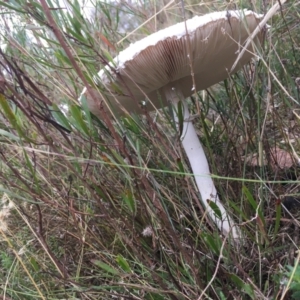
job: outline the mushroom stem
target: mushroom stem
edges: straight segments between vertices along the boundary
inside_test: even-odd
[[[182,134],[181,138],[182,144],[187,156],[194,175],[197,186],[201,196],[202,203],[209,215],[224,235],[232,234],[232,238],[237,239],[241,239],[241,234],[238,228],[234,226],[234,222],[228,215],[217,194],[215,186],[211,177],[207,159],[194,127],[190,120],[190,115],[186,101],[182,101],[184,113],[184,120]],[[175,121],[178,127],[177,106],[178,102],[184,98],[181,92],[172,88],[166,88],[164,91],[167,98],[173,105],[175,112]],[[218,207],[222,216],[222,220],[217,216],[209,204],[209,201],[213,201]]]

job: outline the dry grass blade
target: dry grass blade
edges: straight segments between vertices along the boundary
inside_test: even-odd
[[[268,21],[269,20],[276,14],[278,10],[282,8],[282,5],[287,1],[285,0],[278,0],[268,11],[260,22],[257,28],[252,32],[248,38],[248,39],[243,48],[240,52],[238,56],[231,69],[231,71],[234,70],[237,64],[247,49],[250,44],[253,43],[254,38],[260,33],[260,30],[266,26]]]
[[[283,2],[234,0],[229,2],[204,0],[199,3],[189,0],[182,1],[183,5],[170,1],[161,2],[65,1],[63,5],[53,1],[18,0],[14,1],[0,1],[0,180],[0,298],[17,300],[46,299],[143,299],[147,300],[230,299],[297,299],[300,282],[300,270],[298,265],[299,223],[300,174],[298,167],[300,124],[298,111],[300,102],[299,75],[300,48],[299,27],[299,1],[293,0]],[[109,102],[106,82],[97,80],[97,73],[130,44],[163,29],[194,16],[219,11],[231,11],[238,9],[249,9],[262,14],[271,26],[258,59],[252,60],[235,74],[203,92],[187,89],[190,96],[183,105],[175,105],[177,125],[168,107],[150,112],[141,105],[143,115],[126,113],[114,123],[100,102],[98,118],[90,112],[87,97],[78,100],[84,86],[93,88],[90,94]],[[198,189],[207,177],[198,176],[197,182],[192,171],[194,164],[189,161],[180,139],[190,124],[207,160],[216,195],[234,223],[233,228],[239,230],[244,240],[243,245],[232,244],[230,236],[220,234],[225,223],[219,206],[212,201],[202,204]],[[194,59],[185,58],[185,66],[189,75],[195,71]],[[112,94],[126,96],[129,102],[136,100],[119,88],[115,86]],[[234,19],[224,19],[229,38]],[[204,47],[187,50],[186,55],[200,54]],[[200,115],[201,121],[183,117],[187,113]],[[204,206],[209,206],[221,230]],[[154,99],[159,105],[164,99],[154,94]],[[107,72],[109,80],[121,74]],[[142,74],[146,79],[153,64]],[[212,198],[210,188],[204,198]],[[171,70],[172,64],[167,64],[166,70]],[[259,159],[252,158],[257,152]]]

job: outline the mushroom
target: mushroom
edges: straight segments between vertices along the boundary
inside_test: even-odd
[[[100,93],[97,101],[88,95],[85,88],[81,94],[86,94],[87,103],[92,113],[101,117],[101,110],[105,109],[115,116],[130,113],[142,113],[145,108],[149,111],[171,103],[175,112],[175,120],[178,124],[177,112],[179,101],[184,113],[184,119],[181,140],[192,170],[201,196],[202,202],[207,212],[224,235],[231,234],[234,239],[241,238],[240,230],[235,226],[218,197],[216,189],[210,174],[209,166],[203,149],[191,120],[187,103],[183,100],[196,92],[207,88],[227,78],[248,62],[255,55],[255,51],[263,37],[262,30],[245,51],[232,71],[230,71],[247,38],[256,28],[263,16],[248,10],[236,10],[211,13],[203,16],[198,16],[155,33],[131,45],[123,51],[111,62],[98,73],[97,81],[103,85],[105,91]],[[221,219],[210,206],[209,201],[214,202],[218,207],[222,215]]]

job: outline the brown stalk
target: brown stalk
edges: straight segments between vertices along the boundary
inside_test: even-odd
[[[53,18],[51,14],[51,11],[45,0],[40,0],[40,2],[42,6],[46,16],[49,22],[49,24],[52,30],[59,42],[69,59],[72,65],[80,78],[86,87],[88,92],[91,96],[93,100],[93,101],[98,102],[98,98],[94,90],[86,79],[83,73],[78,65],[75,60],[67,44],[66,43],[61,31],[58,27]],[[122,141],[116,132],[113,126],[112,122],[104,110],[105,109],[100,109],[101,113],[101,118],[102,118],[109,128],[113,136],[117,143],[118,147],[120,147],[124,148],[126,147],[122,147]],[[123,148],[121,152],[125,152]]]

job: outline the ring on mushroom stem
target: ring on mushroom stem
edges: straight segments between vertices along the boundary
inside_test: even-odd
[[[196,92],[207,88],[227,78],[232,74],[237,71],[253,57],[263,38],[263,29],[259,32],[241,56],[237,64],[236,59],[249,35],[256,29],[263,16],[248,10],[216,12],[202,16],[198,16],[155,33],[131,45],[117,56],[114,61],[98,72],[98,79],[103,85],[106,92],[99,93],[99,99],[94,99],[86,94],[89,110],[100,118],[103,112],[99,108],[99,103],[103,102],[108,112],[114,115],[123,115],[129,113],[143,113],[143,108],[137,103],[149,99],[144,107],[150,110],[159,109],[162,105],[166,106],[169,102],[173,103],[175,114],[178,102],[182,101],[184,113],[184,121],[181,140],[195,178],[203,204],[209,215],[224,235],[230,235],[237,242],[242,236],[240,231],[228,214],[219,199],[210,172],[206,157],[193,125],[189,120],[190,117],[187,104],[184,99]],[[217,216],[209,203],[210,201],[214,202],[218,207],[222,215],[222,220]],[[84,88],[82,95],[87,92]],[[233,70],[229,73],[232,67],[235,63]]]

